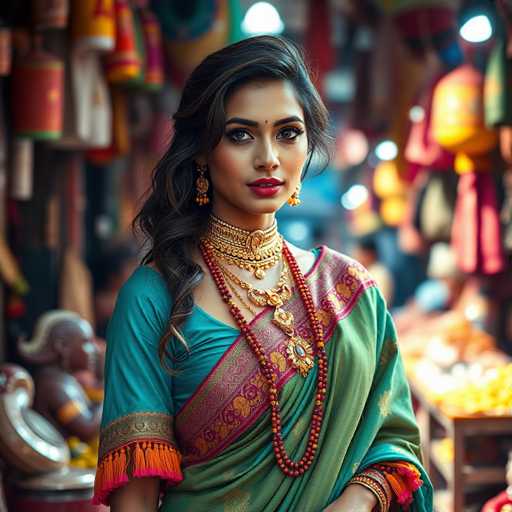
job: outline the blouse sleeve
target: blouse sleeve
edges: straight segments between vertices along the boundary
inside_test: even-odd
[[[131,478],[150,477],[159,477],[168,484],[179,483],[183,478],[180,465],[181,458],[174,437],[173,419],[172,378],[161,365],[158,354],[158,343],[164,331],[170,308],[170,300],[164,283],[151,279],[140,279],[141,273],[135,272],[122,288],[117,300],[115,309],[107,330],[107,347],[105,367],[105,394],[100,435],[99,453],[94,492],[93,503],[106,505],[111,492],[129,482]]]

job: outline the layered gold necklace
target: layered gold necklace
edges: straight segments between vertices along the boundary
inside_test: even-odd
[[[214,217],[209,227],[208,236],[203,242],[211,249],[212,255],[230,290],[244,308],[254,316],[258,315],[254,307],[275,307],[272,322],[287,335],[288,339],[286,350],[290,362],[302,376],[306,376],[314,365],[314,356],[312,347],[309,342],[297,335],[294,325],[295,318],[291,312],[284,309],[284,305],[289,301],[292,295],[290,272],[286,261],[282,256],[282,239],[277,233],[277,228],[275,224],[266,231],[250,232],[231,226],[218,218]],[[282,260],[282,268],[276,285],[268,289],[260,289],[255,287],[250,283],[242,279],[229,269],[224,263],[235,265],[240,268],[250,270],[255,274],[261,269],[261,261],[264,265],[273,266],[275,260]],[[240,251],[241,247],[255,247],[256,258],[263,256],[257,252],[258,244],[251,245],[247,240],[256,240],[267,241],[267,246],[271,247],[273,242],[281,252],[274,255],[274,251],[268,248],[268,261],[248,257],[249,252]],[[232,250],[228,252],[226,246],[239,246],[237,251]],[[216,239],[219,233],[223,234],[222,240]],[[232,235],[236,240],[234,245],[231,240]],[[238,255],[244,253],[245,257]],[[279,240],[279,245],[274,241]]]
[[[215,258],[229,264],[251,272],[258,279],[264,279],[267,270],[277,264],[282,258],[282,251],[283,243],[282,238],[278,233],[276,220],[270,227],[263,230],[250,231],[230,225],[212,214],[209,219],[207,231],[202,241],[210,250]]]

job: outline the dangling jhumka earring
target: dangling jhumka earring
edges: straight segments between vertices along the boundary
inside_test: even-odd
[[[195,199],[196,203],[202,206],[207,205],[210,201],[207,193],[209,189],[209,182],[205,174],[208,168],[206,164],[203,165],[196,163],[196,169],[199,174],[196,180],[196,188],[197,194]]]
[[[294,207],[299,205],[301,202],[300,198],[301,184],[299,183],[295,191],[292,195],[288,200],[287,202],[289,205]]]

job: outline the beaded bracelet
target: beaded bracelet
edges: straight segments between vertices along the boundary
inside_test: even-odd
[[[379,512],[387,512],[390,507],[390,501],[387,497],[385,492],[380,484],[376,480],[369,476],[363,473],[354,476],[349,482],[349,484],[357,484],[362,486],[366,488],[372,492],[376,497],[378,502],[379,508],[378,507]]]

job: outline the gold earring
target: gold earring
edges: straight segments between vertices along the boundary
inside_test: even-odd
[[[196,164],[196,169],[199,174],[196,180],[196,188],[197,194],[195,199],[196,203],[202,206],[207,205],[210,201],[207,193],[209,189],[209,182],[205,174],[208,168],[206,164],[204,165]]]
[[[297,206],[302,203],[301,202],[300,198],[301,184],[299,183],[295,191],[287,201],[290,206]]]

